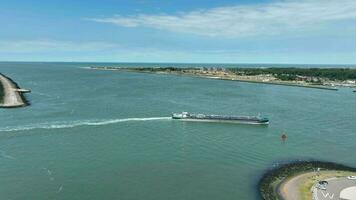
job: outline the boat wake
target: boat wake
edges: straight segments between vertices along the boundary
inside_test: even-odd
[[[33,124],[21,126],[8,127],[0,128],[0,132],[24,131],[28,130],[39,129],[59,129],[72,128],[82,126],[100,126],[119,123],[135,121],[145,121],[164,120],[168,120],[172,118],[170,117],[153,117],[149,118],[126,118],[120,119],[98,120],[84,120],[78,121],[64,122],[66,121],[58,122],[53,122],[45,123]]]

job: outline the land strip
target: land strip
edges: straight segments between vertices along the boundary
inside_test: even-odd
[[[9,78],[4,75],[0,73],[0,107],[3,108],[9,108],[22,107],[28,105],[28,103],[22,93],[24,92],[28,92],[28,90],[24,90],[19,88],[16,83]]]
[[[134,68],[112,67],[104,66],[106,67],[90,67],[90,69],[101,70],[126,71],[127,72],[152,73],[159,74],[168,74],[189,76],[214,79],[235,81],[255,83],[268,84],[302,87],[331,90],[337,90],[337,86],[342,87],[356,87],[356,69],[328,68],[324,69],[318,68],[303,69],[293,68],[182,68],[166,67]]]

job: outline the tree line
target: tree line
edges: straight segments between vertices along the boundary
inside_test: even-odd
[[[324,78],[332,80],[356,80],[356,69],[350,68],[229,68],[230,71],[236,74],[241,75],[251,75],[272,74],[277,78],[283,80],[296,80],[298,75],[299,76],[313,77],[320,78]]]

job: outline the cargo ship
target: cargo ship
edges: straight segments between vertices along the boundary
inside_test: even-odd
[[[180,113],[173,113],[172,115],[172,119],[188,121],[212,122],[225,122],[229,123],[250,124],[258,124],[265,125],[269,124],[269,120],[270,119],[257,116],[236,116],[216,115],[195,114],[192,114],[187,112],[184,112]]]

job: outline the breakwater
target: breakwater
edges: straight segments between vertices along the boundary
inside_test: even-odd
[[[0,83],[0,104],[2,104],[4,99],[4,88],[1,82]]]
[[[28,90],[20,89],[20,88],[16,82],[15,82],[10,78],[0,73],[0,101],[0,108],[12,108],[21,107],[29,105],[29,103],[26,99],[23,93],[28,92],[30,91]]]

